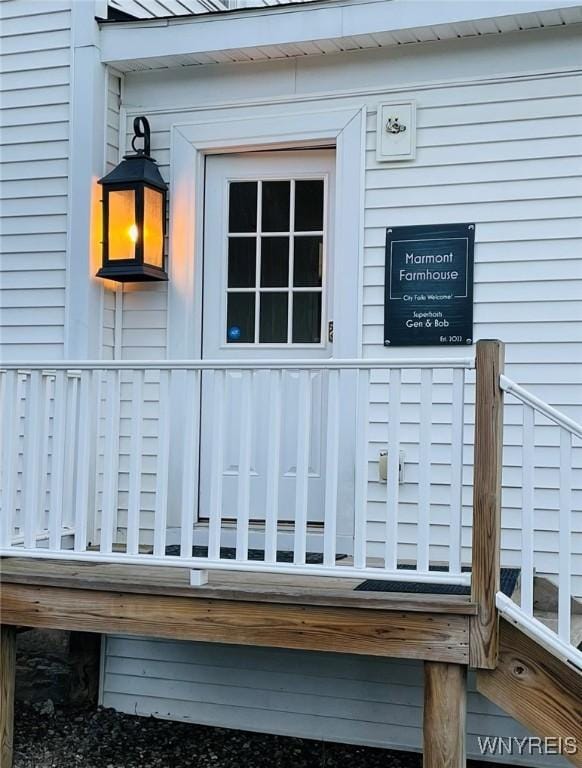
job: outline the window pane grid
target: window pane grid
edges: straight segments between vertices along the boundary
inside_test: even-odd
[[[262,287],[260,290],[256,287],[237,287],[228,289],[228,294],[241,293],[256,293],[261,291],[264,293],[288,293],[292,294],[299,293],[322,293],[322,286],[307,287],[301,286],[290,289],[286,286],[280,287],[272,287],[268,286],[266,287]]]
[[[227,238],[253,238],[258,235],[272,237],[289,237],[290,235],[301,236],[319,236],[323,237],[324,233],[324,230],[311,231],[305,230],[303,231],[299,230],[277,231],[263,231],[258,228],[257,232],[231,232],[227,233]]]
[[[226,241],[236,238],[255,238],[255,274],[248,273],[248,285],[231,285],[231,279],[227,280],[227,303],[230,307],[230,296],[245,294],[253,297],[251,306],[237,304],[247,308],[246,320],[240,316],[244,326],[242,330],[235,311],[227,311],[227,341],[250,344],[313,344],[322,342],[323,302],[323,280],[325,269],[325,236],[324,213],[325,197],[324,180],[308,180],[321,188],[321,213],[319,221],[309,218],[305,221],[306,202],[302,200],[301,215],[296,206],[297,182],[304,183],[303,179],[268,180],[230,182],[239,186],[236,195],[230,194],[229,205],[237,204],[241,199],[240,191],[243,187],[252,191],[256,210],[250,211],[246,200],[245,222],[252,221],[253,231],[230,231],[230,224],[241,220],[241,215],[229,210],[229,229]],[[310,237],[312,243],[319,238],[320,256],[318,274],[308,279],[314,284],[305,283],[305,278],[297,278],[302,285],[295,285],[295,249],[297,238]],[[270,223],[284,224],[288,216],[288,229],[275,230],[263,229],[264,219],[263,200],[267,206],[278,194],[282,201],[282,211],[267,209]],[[282,260],[286,244],[277,240],[287,240],[288,256],[287,280],[284,279],[285,270]],[[324,224],[323,228],[313,229],[295,228],[296,223],[305,223],[308,227],[312,224]],[[248,320],[254,325],[252,338],[248,336]],[[303,311],[294,319],[295,305],[303,307]],[[269,185],[269,197],[264,197],[264,183]],[[301,271],[305,272],[305,255],[303,254]],[[304,300],[294,299],[298,294],[304,296]],[[286,338],[283,331],[286,315]],[[270,259],[266,261],[263,275],[263,259]],[[300,243],[304,250],[307,241]],[[288,188],[288,211],[286,197]],[[274,295],[281,297],[275,301]],[[283,298],[286,294],[286,306]]]

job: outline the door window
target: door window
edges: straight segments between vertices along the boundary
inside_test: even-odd
[[[325,208],[325,180],[321,178],[297,179],[228,181],[228,230],[225,340],[229,344],[267,344],[271,345],[322,344],[322,335],[326,235]]]

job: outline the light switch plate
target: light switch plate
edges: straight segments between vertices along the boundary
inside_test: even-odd
[[[378,162],[410,160],[415,158],[416,150],[416,106],[414,102],[387,102],[379,104],[377,110],[377,137],[376,156]]]
[[[387,482],[388,472],[388,450],[382,450],[379,454],[379,465],[378,469],[380,482],[385,483]],[[404,483],[404,471],[405,455],[404,451],[399,451],[398,480],[399,484]]]

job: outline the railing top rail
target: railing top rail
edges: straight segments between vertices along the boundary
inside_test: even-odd
[[[75,371],[88,370],[257,370],[281,369],[286,370],[300,369],[329,370],[412,369],[427,368],[436,368],[449,369],[454,368],[471,369],[475,367],[475,361],[473,357],[459,358],[426,358],[368,359],[297,359],[289,360],[273,359],[251,360],[236,359],[226,360],[120,360],[24,361],[4,363],[0,366],[0,371],[15,370],[25,372],[29,370],[55,371],[60,370]]]
[[[542,414],[555,423],[582,439],[582,426],[572,419],[543,401],[504,375],[500,375],[500,387],[506,392],[510,393],[523,403],[531,407]]]
[[[496,604],[500,612],[510,621],[518,625],[524,632],[546,648],[550,652],[569,663],[577,670],[582,671],[582,653],[573,645],[561,640],[559,636],[537,619],[528,615],[510,598],[499,591],[496,596]]]

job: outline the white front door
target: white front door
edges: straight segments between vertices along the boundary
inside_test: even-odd
[[[333,228],[332,224],[335,158],[334,150],[267,151],[263,152],[209,156],[206,163],[203,293],[202,358],[214,360],[274,360],[319,359],[332,356],[329,326],[332,315]],[[267,499],[266,475],[269,464],[269,419],[270,373],[256,370],[251,377],[233,369],[226,377],[222,477],[222,520],[236,518],[242,431],[250,430],[250,520],[260,524],[265,518]],[[277,519],[282,524],[294,521],[295,511],[298,417],[303,406],[298,372],[286,371],[282,378],[281,440],[279,447],[279,493]],[[324,505],[326,430],[325,373],[315,372],[308,377],[311,389],[310,438],[308,466],[307,522],[321,523]],[[210,376],[204,374],[202,383],[200,504],[199,518],[203,520],[209,516],[214,401]],[[241,403],[250,397],[250,417],[243,424]]]

